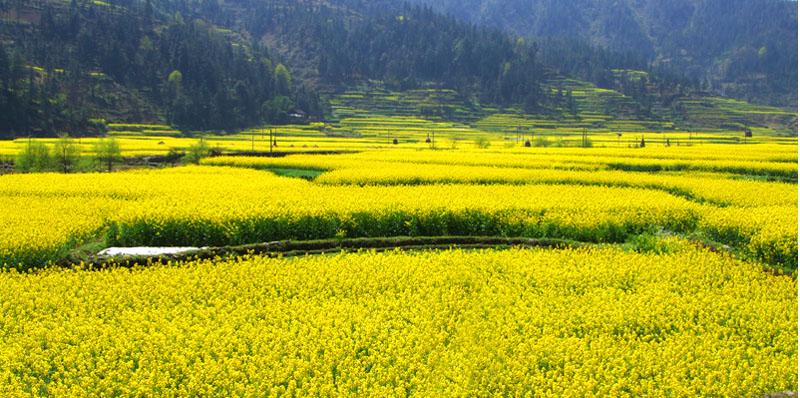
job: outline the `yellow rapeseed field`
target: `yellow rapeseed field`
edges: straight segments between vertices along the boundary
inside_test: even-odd
[[[37,274],[0,273],[0,395],[4,397],[54,396],[207,397],[223,396],[428,397],[498,396],[663,397],[724,396],[753,397],[776,391],[797,390],[797,279],[773,276],[750,264],[688,247],[671,254],[639,254],[612,249],[469,251],[365,253],[283,259],[251,258],[178,264],[131,270],[50,270]]]
[[[727,175],[704,175],[700,173],[665,175],[642,172],[629,172],[614,170],[570,170],[543,168],[532,168],[384,162],[352,159],[350,155],[320,157],[316,156],[297,155],[284,158],[222,157],[205,159],[202,164],[253,168],[257,169],[302,168],[321,170],[330,170],[315,179],[318,184],[341,185],[406,185],[454,183],[463,184],[562,184],[614,186],[658,189],[712,203],[752,207],[774,205],[797,205],[797,186],[793,184],[734,179]]]
[[[456,235],[487,235],[557,237],[595,242],[620,242],[628,235],[658,225],[681,231],[691,231],[700,219],[701,206],[664,192],[645,189],[571,185],[486,185],[350,186],[321,186],[301,180],[274,176],[269,173],[245,169],[203,166],[107,174],[60,175],[56,174],[9,175],[2,177],[0,220],[0,249],[8,266],[32,266],[25,262],[32,254],[49,247],[58,248],[52,255],[53,259],[65,251],[67,246],[105,226],[110,227],[107,243],[127,245],[221,245],[260,242],[281,239],[316,239],[343,236]]]
[[[340,127],[361,138],[326,137],[321,125],[277,129],[281,151],[356,149],[360,153],[264,158],[227,156],[204,159],[202,165],[111,173],[71,174],[42,173],[0,175],[0,397],[76,396],[187,397],[508,397],[762,397],[774,391],[797,391],[797,220],[797,144],[659,146],[641,148],[523,148],[494,140],[487,150],[453,140],[458,149],[432,151],[424,141],[427,126],[404,132],[394,126],[391,134],[417,138],[391,148],[383,124],[350,120]],[[288,258],[251,255],[132,268],[56,267],[55,263],[104,246],[224,246],[285,240],[464,235],[558,239],[559,248],[332,253]],[[125,135],[125,128],[145,134],[145,127],[176,135],[160,126],[119,125],[114,128],[124,155],[156,154],[197,143],[196,139]],[[261,130],[206,139],[212,148],[228,151],[269,150]],[[0,143],[0,157],[12,156],[25,141]],[[447,137],[437,135],[437,148],[447,147]],[[767,266],[783,270],[783,277],[764,270]],[[80,142],[86,155],[94,140]]]
[[[283,158],[212,158],[203,162],[210,166],[104,174],[65,175],[53,174],[9,175],[0,177],[0,263],[23,269],[63,257],[66,252],[94,236],[105,233],[107,245],[222,245],[260,242],[279,239],[315,239],[341,237],[417,235],[490,235],[562,238],[593,242],[623,243],[628,236],[661,228],[684,234],[699,232],[772,264],[793,267],[797,257],[797,184],[737,179],[735,174],[705,172],[650,173],[603,169],[602,163],[590,163],[598,156],[589,156],[580,163],[596,170],[567,170],[537,167],[518,161],[548,163],[551,157],[536,159],[512,153],[492,153],[485,160],[468,151],[452,152],[456,165],[443,165],[444,154],[434,151],[381,151],[371,153],[330,156],[290,156]],[[232,165],[250,168],[313,168],[330,170],[312,182],[275,176],[267,172],[218,166]],[[421,161],[413,164],[395,159],[400,154]],[[778,161],[769,164],[790,165],[796,170],[796,164]],[[477,163],[498,161],[490,166]]]
[[[500,167],[592,170],[614,168],[625,170],[661,171],[680,170],[747,173],[758,175],[767,174],[797,176],[797,159],[796,146],[778,145],[764,145],[745,147],[725,145],[699,147],[630,149],[610,148],[536,148],[488,150],[461,149],[436,151],[399,149],[391,150],[374,150],[338,156],[323,157],[317,156],[294,156],[283,158],[234,158],[243,165],[249,164],[256,165],[278,165],[330,169],[351,165],[355,161],[377,161],[402,164],[407,163]],[[233,160],[224,158],[206,160],[210,162],[229,163]]]

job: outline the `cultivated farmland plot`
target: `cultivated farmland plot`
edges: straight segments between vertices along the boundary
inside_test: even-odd
[[[0,5],[0,398],[78,397],[195,398],[372,398],[617,398],[798,398],[798,223],[797,0],[630,0],[609,2],[604,0],[1,0]]]
[[[639,133],[649,145],[637,149],[606,131],[590,132],[595,147],[527,146],[511,133],[489,129],[491,117],[472,127],[413,118],[372,116],[342,120],[337,126],[266,127],[230,136],[208,136],[203,140],[227,156],[207,157],[197,165],[107,173],[62,174],[50,173],[10,174],[0,178],[0,396],[598,396],[757,396],[797,389],[797,141],[770,136],[737,146],[727,133],[706,133],[668,145],[660,132]],[[162,154],[197,143],[158,126],[119,125],[117,137],[124,156]],[[180,256],[112,258],[93,255],[111,246],[192,246],[209,248]],[[3,154],[12,155],[26,143],[4,143]],[[288,156],[239,156],[243,151],[266,155],[272,150]],[[564,129],[561,141],[583,138]],[[317,150],[330,154],[290,154]]]

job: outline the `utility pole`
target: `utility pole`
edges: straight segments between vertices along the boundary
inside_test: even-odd
[[[744,144],[747,144],[748,131],[748,127],[747,124],[744,124]]]

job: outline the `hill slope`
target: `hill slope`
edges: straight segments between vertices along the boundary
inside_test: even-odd
[[[213,25],[208,20],[182,17],[180,13],[168,16],[149,3],[128,2],[113,4],[96,1],[74,1],[70,3],[50,1],[31,3],[6,11],[0,28],[0,74],[1,111],[0,136],[52,135],[58,132],[77,134],[95,133],[97,125],[89,119],[111,119],[118,122],[165,121],[184,130],[233,130],[268,121],[275,123],[285,121],[287,113],[296,105],[315,116],[322,117],[316,96],[301,83],[296,85],[285,66],[271,60],[271,53],[256,43],[249,43],[240,35]]]
[[[440,11],[477,24],[500,28],[516,34],[535,37],[552,36],[584,39],[617,51],[633,51],[646,56],[650,61],[684,71],[707,82],[717,93],[777,105],[795,106],[797,81],[797,2],[781,0],[580,0],[569,1],[547,0],[410,0],[417,3],[429,5]]]
[[[379,1],[366,3],[356,0],[329,0],[324,2],[258,1],[117,0],[110,2],[77,0],[70,2],[19,2],[2,10],[0,65],[1,136],[48,135],[66,131],[77,135],[102,131],[103,118],[117,122],[164,122],[184,131],[236,130],[264,123],[286,123],[296,108],[317,119],[336,117],[317,93],[340,104],[338,95],[366,84],[411,95],[403,114],[473,122],[504,109],[548,119],[575,119],[582,126],[593,119],[679,124],[693,122],[680,99],[693,98],[706,105],[710,96],[700,81],[654,66],[632,52],[616,52],[571,39],[527,40],[444,16],[430,9]],[[729,125],[736,129],[753,122],[747,117]],[[785,126],[790,124],[783,115],[768,122]]]

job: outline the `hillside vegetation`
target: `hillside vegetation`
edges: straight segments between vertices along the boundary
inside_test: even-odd
[[[740,99],[774,105],[795,106],[797,102],[797,2],[781,0],[623,0],[619,1],[599,0],[558,1],[553,0],[411,0],[416,3],[429,5],[437,10],[480,25],[495,27],[524,36],[580,39],[621,52],[635,52],[660,65],[683,71],[702,80],[709,90]]]
[[[426,8],[403,5],[370,6],[347,0],[320,2],[248,2],[160,0],[106,2],[77,0],[67,3],[22,1],[4,5],[2,11],[0,62],[0,137],[54,136],[60,132],[78,136],[103,134],[110,124],[163,124],[182,132],[233,132],[259,125],[315,121],[336,122],[355,115],[411,116],[471,124],[495,114],[516,114],[526,119],[547,120],[547,125],[556,127],[646,130],[710,128],[740,130],[756,127],[791,135],[796,134],[795,112],[720,99],[703,78],[674,72],[633,51],[617,51],[575,40],[515,38],[495,29],[468,24]]]

